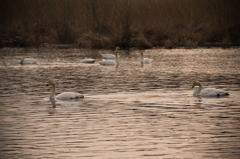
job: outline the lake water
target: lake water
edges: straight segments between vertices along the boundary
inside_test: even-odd
[[[158,49],[146,50],[144,56],[154,59],[151,65],[140,66],[140,52],[134,49],[129,53],[123,52],[120,56],[120,64],[119,68],[102,66],[97,63],[101,60],[100,53],[112,53],[108,50],[88,50],[73,48],[68,49],[40,48],[17,49],[5,48],[0,50],[1,58],[7,65],[7,67],[0,60],[0,159],[17,159],[22,158],[26,159],[47,158],[65,159],[82,158],[102,158],[106,159],[115,158],[123,159],[184,158],[199,158],[240,159],[240,48],[223,49],[219,48],[202,48],[190,50],[184,49]],[[194,91],[191,87],[194,80],[198,80],[206,87],[212,87],[228,91],[230,96],[223,98],[197,98],[192,96]],[[45,87],[50,78],[57,83],[56,94],[66,91],[76,92],[84,94],[85,98],[72,101],[56,101],[54,108],[49,99],[51,91],[51,86]],[[38,59],[38,65],[20,65],[16,62],[23,56]],[[96,58],[95,64],[82,64],[78,62],[85,57]]]

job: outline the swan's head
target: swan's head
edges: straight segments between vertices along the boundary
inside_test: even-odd
[[[118,50],[116,54],[117,58],[120,58],[118,57],[121,52],[121,51]]]
[[[24,56],[22,59],[21,57],[20,64],[24,64],[23,63],[25,59]]]
[[[120,47],[118,46],[117,45],[116,50],[120,50]]]
[[[52,80],[50,80],[47,84],[46,86],[53,85],[55,85],[55,82]]]
[[[195,87],[193,86],[200,86],[202,84],[198,81],[194,81],[191,89]]]
[[[145,50],[141,50],[141,55],[143,55],[144,51]]]

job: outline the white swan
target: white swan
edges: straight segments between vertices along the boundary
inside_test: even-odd
[[[119,65],[119,61],[118,58],[119,60],[119,55],[120,51],[118,51],[117,54],[116,62],[113,60],[105,60],[99,61],[100,66],[101,65],[110,66],[116,66],[114,65],[118,66]]]
[[[141,59],[140,63],[143,64],[148,64],[152,62],[152,59],[148,58],[143,58],[143,50],[141,50]]]
[[[83,95],[78,93],[70,92],[64,92],[56,96],[55,95],[56,85],[54,81],[52,80],[50,80],[46,86],[52,85],[52,92],[50,96],[50,98],[55,98],[61,100],[66,100],[73,99],[82,98],[85,96]]]
[[[194,88],[194,86],[199,86],[199,87],[193,94],[193,96],[197,96],[208,97],[216,97],[225,96],[229,95],[229,93],[223,90],[221,90],[213,88],[208,88],[202,89],[202,84],[198,81],[194,81],[193,86],[192,84],[192,88]]]
[[[37,60],[36,59],[28,58],[23,58],[17,62],[22,65],[35,64],[37,63]]]
[[[116,58],[115,55],[111,54],[102,54],[103,59],[115,59]]]
[[[101,54],[104,60],[105,59],[115,59],[117,57],[115,55],[111,54]],[[120,47],[117,46],[116,48],[116,52],[118,52],[119,49],[120,51]]]
[[[86,59],[80,60],[80,63],[94,63],[94,59],[88,58],[90,59]]]

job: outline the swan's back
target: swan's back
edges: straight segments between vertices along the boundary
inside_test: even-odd
[[[103,61],[99,61],[99,63],[100,65],[113,66],[117,64],[115,61],[111,60],[101,60]]]
[[[152,59],[148,58],[144,58],[143,60],[145,64],[148,64],[152,62]]]
[[[20,62],[21,64],[25,65],[30,64],[36,64],[37,62],[37,60],[35,59],[30,58],[26,58],[22,61],[22,64],[21,61]]]
[[[80,63],[94,63],[94,59],[88,58],[90,59],[86,59],[80,60]]]
[[[84,95],[78,93],[70,92],[64,92],[56,96],[56,99],[61,100],[66,100],[73,99],[84,98]]]
[[[111,54],[101,54],[104,60],[105,59],[115,59],[117,57],[115,55]]]
[[[201,96],[224,96],[229,95],[227,91],[217,89],[213,88],[206,88],[202,90],[199,94]]]

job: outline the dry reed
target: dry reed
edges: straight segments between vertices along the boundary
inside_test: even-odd
[[[0,46],[19,46],[38,45],[44,43],[75,43],[82,47],[93,48],[114,48],[116,45],[124,47],[132,47],[149,48],[153,46],[161,46],[165,45],[166,48],[172,48],[180,45],[184,45],[188,48],[193,48],[199,45],[218,44],[224,47],[240,43],[240,16],[239,11],[240,1],[232,0],[200,0],[170,0],[166,1],[154,0],[96,0],[40,0],[36,1],[28,0],[21,1],[17,0],[0,1],[0,8],[1,14],[0,19],[1,23],[0,28]],[[12,37],[20,37],[13,43]]]

